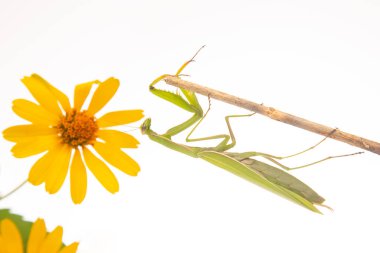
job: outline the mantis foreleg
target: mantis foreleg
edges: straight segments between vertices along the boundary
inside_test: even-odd
[[[184,98],[179,94],[155,88],[155,85],[162,80],[171,75],[165,74],[155,79],[149,86],[149,90],[155,95],[163,99],[176,105],[185,110],[193,113],[192,117],[184,122],[176,126],[169,129],[164,135],[169,138],[183,131],[188,128],[200,119],[203,115],[203,111],[200,105],[194,92],[182,89],[180,89],[185,98]],[[184,63],[178,70],[174,76],[179,76],[189,63],[191,63],[199,52],[204,46],[203,45],[196,53],[192,58]]]

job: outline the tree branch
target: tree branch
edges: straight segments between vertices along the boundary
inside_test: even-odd
[[[347,133],[336,129],[319,124],[278,110],[274,108],[255,103],[223,92],[209,88],[187,81],[181,79],[175,76],[169,76],[164,79],[167,84],[180,88],[192,91],[199,94],[237,106],[263,115],[275,120],[325,136],[360,148],[380,155],[380,143]]]

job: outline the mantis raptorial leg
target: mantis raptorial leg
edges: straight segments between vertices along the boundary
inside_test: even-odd
[[[162,90],[155,88],[155,85],[162,80],[171,75],[167,74],[164,74],[155,79],[149,86],[149,90],[155,95],[165,100],[174,104],[187,111],[193,113],[193,116],[184,122],[176,126],[169,129],[164,135],[170,138],[175,135],[185,130],[192,125],[201,119],[203,115],[203,111],[194,92],[189,91],[184,89],[179,89],[185,97],[184,98],[178,94],[168,91]],[[187,61],[179,68],[174,76],[179,77],[184,69],[194,60],[197,55],[205,46],[202,46],[194,55],[191,59]]]

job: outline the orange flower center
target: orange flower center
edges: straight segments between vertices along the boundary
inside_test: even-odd
[[[60,137],[61,137],[63,142],[75,147],[82,145],[94,144],[96,138],[96,134],[99,128],[94,117],[89,115],[88,115],[86,111],[77,112],[76,109],[72,109],[69,113],[62,117],[57,125],[58,132]]]

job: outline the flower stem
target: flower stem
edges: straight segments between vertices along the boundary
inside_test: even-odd
[[[29,181],[27,180],[26,180],[23,182],[15,188],[3,196],[0,196],[0,200],[2,200],[8,197],[18,190],[19,189]]]

